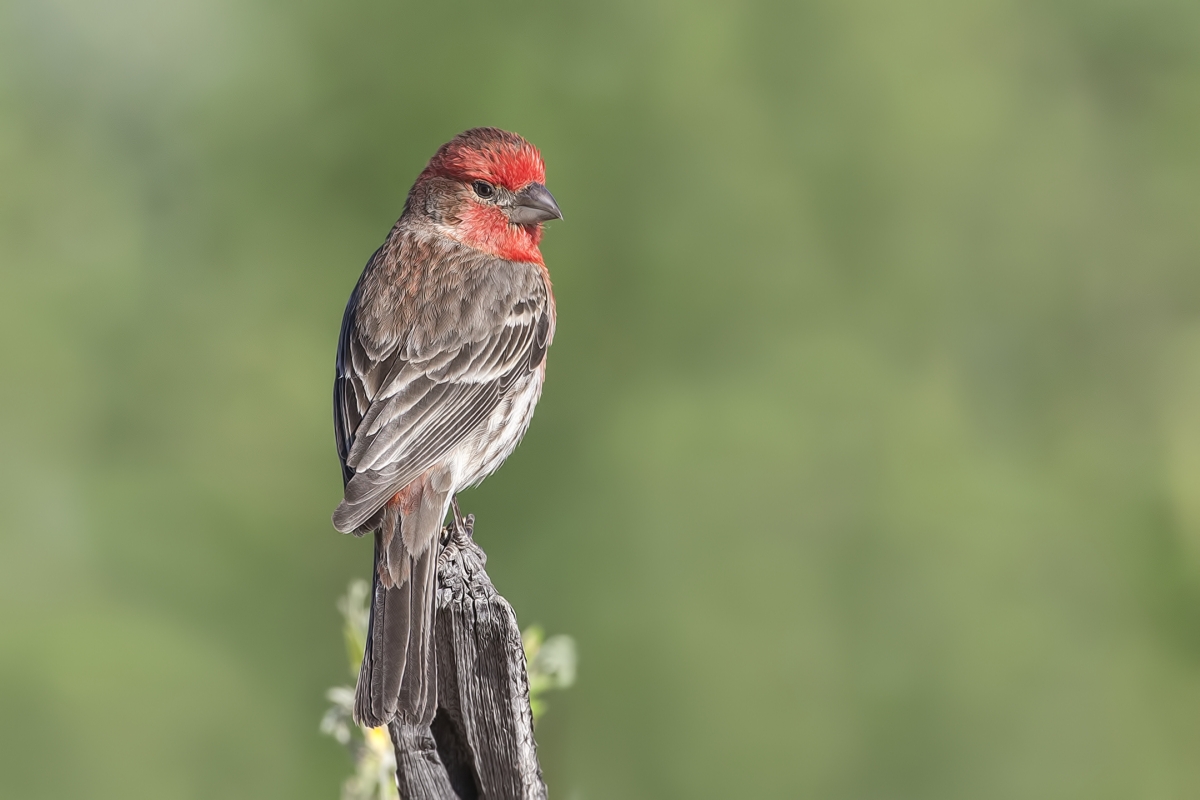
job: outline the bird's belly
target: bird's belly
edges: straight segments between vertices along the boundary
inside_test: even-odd
[[[475,486],[500,467],[517,446],[527,431],[542,388],[542,374],[539,370],[518,381],[484,423],[456,449],[451,457],[452,471],[455,477],[456,491]]]

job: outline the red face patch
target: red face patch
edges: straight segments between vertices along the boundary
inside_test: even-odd
[[[540,264],[544,263],[538,246],[542,236],[542,225],[511,225],[504,214],[497,209],[470,203],[463,210],[462,220],[459,229],[462,241],[476,248],[508,260],[531,262]]]

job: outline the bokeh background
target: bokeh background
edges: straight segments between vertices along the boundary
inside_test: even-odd
[[[561,314],[546,391],[528,439],[501,472],[465,498],[496,583],[525,622],[577,638],[581,672],[539,725],[540,755],[556,798],[1190,798],[1200,796],[1200,5],[1193,0],[1068,0],[526,3],[286,2],[267,0],[4,0],[0,8],[0,796],[8,798],[334,798],[351,762],[318,728],[327,686],[348,682],[335,598],[369,568],[370,544],[335,534],[327,520],[341,492],[330,424],[330,381],[340,313],[359,272],[398,214],[411,181],[437,146],[461,129],[487,123],[519,131],[541,147],[565,217],[544,238]]]

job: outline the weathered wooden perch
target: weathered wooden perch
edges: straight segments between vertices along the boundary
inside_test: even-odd
[[[497,593],[484,569],[486,555],[471,537],[474,516],[468,516],[462,529],[450,525],[443,534],[446,543],[438,561],[433,644],[437,661],[438,709],[431,726],[425,727],[393,721],[388,727],[396,753],[398,792],[403,800],[528,800],[548,797],[536,754],[526,663],[520,630],[512,606]]]

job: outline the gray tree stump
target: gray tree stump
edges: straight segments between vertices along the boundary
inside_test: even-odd
[[[398,787],[401,800],[543,800],[547,795],[536,753],[526,665],[520,630],[512,606],[497,593],[484,569],[487,557],[471,537],[474,516],[467,516],[464,530],[450,525],[444,535],[449,537],[438,559],[434,630],[434,646],[437,666],[438,710],[430,727],[393,721],[388,727],[396,754]]]

